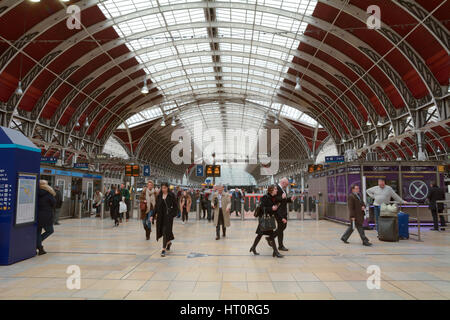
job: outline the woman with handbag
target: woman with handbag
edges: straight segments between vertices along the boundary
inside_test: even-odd
[[[154,187],[154,183],[151,179],[147,183],[147,187],[144,187],[139,198],[140,202],[140,213],[141,213],[140,217],[142,221],[146,236],[146,240],[150,240],[151,226],[151,222],[150,218],[153,216],[156,203],[157,193]]]
[[[276,229],[275,218],[276,213],[277,215],[278,204],[276,200],[277,190],[276,186],[272,186],[274,185],[268,187],[267,193],[261,198],[259,206],[255,211],[255,216],[259,221],[257,230],[256,231],[257,236],[254,241],[253,246],[249,249],[255,256],[260,254],[256,251],[256,247],[261,239],[263,235],[267,235],[266,239],[271,247],[273,248],[273,257],[283,258],[283,256],[279,252],[275,243],[274,238],[276,234],[274,230]]]
[[[165,257],[166,251],[170,251],[171,246],[174,239],[173,230],[173,220],[177,215],[179,210],[176,197],[173,192],[169,191],[169,187],[168,183],[162,183],[160,192],[156,200],[155,210],[155,214],[149,219],[154,220],[152,219],[156,218],[156,232],[157,242],[162,236],[163,240],[163,245],[161,253],[161,257]]]

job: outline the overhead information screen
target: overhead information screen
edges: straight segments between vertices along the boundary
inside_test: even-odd
[[[221,166],[219,165],[206,165],[206,177],[220,177],[221,175]]]

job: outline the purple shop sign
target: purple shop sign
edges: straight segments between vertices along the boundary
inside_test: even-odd
[[[361,167],[359,166],[350,166],[347,168],[347,172],[361,172]]]
[[[347,200],[347,190],[346,179],[346,175],[339,175],[337,176],[336,177],[336,182],[337,198],[337,202],[344,202],[344,204]]]
[[[346,172],[346,168],[344,167],[342,168],[338,168],[337,171],[338,174]]]
[[[411,202],[424,203],[428,196],[430,187],[430,183],[436,180],[436,174],[432,173],[403,173],[402,176],[402,195],[404,200]]]
[[[329,170],[328,173],[329,177],[330,176],[335,174],[335,170]]]
[[[433,171],[435,172],[437,168],[435,167],[437,166],[401,166],[401,170],[404,171],[420,172],[425,171]]]
[[[399,171],[399,166],[364,166],[363,169],[366,173],[366,171],[371,172],[378,172],[395,171]]]
[[[328,177],[327,180],[328,201],[328,203],[335,203],[336,201],[336,194],[335,177]]]

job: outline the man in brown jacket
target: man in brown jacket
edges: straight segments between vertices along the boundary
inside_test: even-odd
[[[365,204],[362,199],[360,192],[359,194],[360,189],[358,185],[351,185],[351,191],[352,191],[348,197],[348,204],[349,214],[351,221],[351,223],[344,234],[340,239],[345,243],[350,243],[347,241],[353,231],[353,224],[354,224],[359,233],[364,246],[370,246],[372,245],[369,240],[365,235],[363,227]]]

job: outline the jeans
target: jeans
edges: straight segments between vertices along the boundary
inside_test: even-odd
[[[153,215],[153,210],[152,210],[148,212],[145,219],[142,220],[142,222],[145,229],[146,227],[150,230],[151,230],[151,226],[150,217],[154,216]]]
[[[374,212],[376,227],[377,233],[378,231],[378,222],[380,214],[380,206],[374,206]]]
[[[53,225],[47,225],[49,226],[39,227],[37,229],[37,249],[40,249],[42,246],[42,242],[51,235],[54,231]],[[43,234],[42,231],[44,228],[45,232]]]

